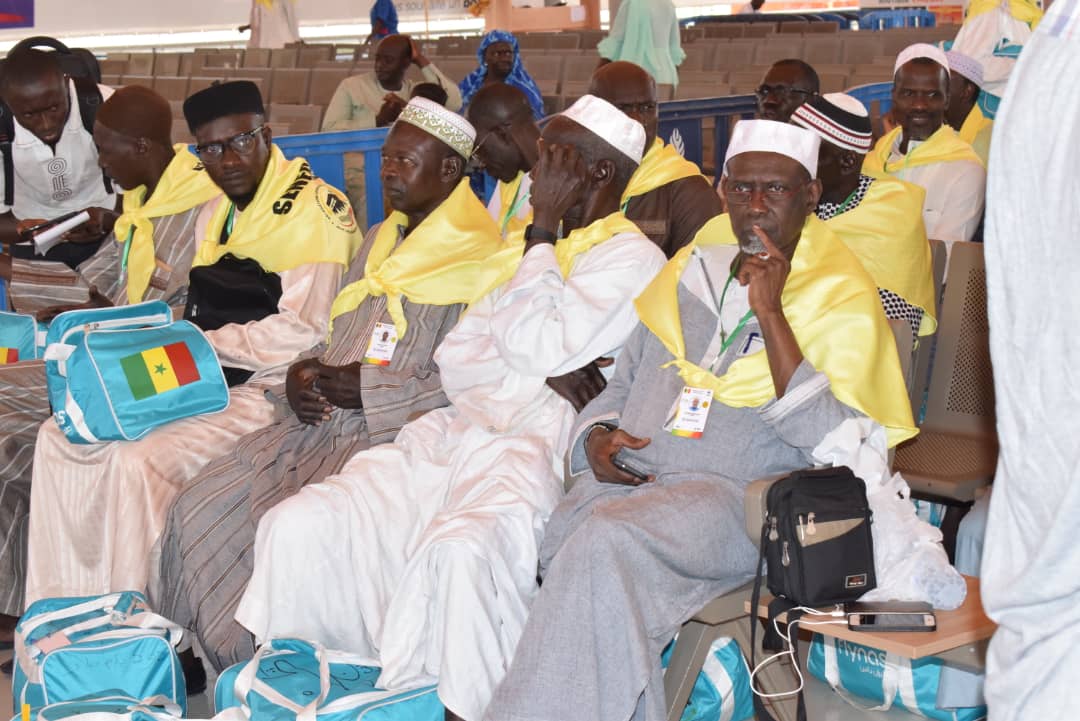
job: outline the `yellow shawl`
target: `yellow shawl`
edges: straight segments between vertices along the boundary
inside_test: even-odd
[[[860,203],[854,208],[824,222],[857,257],[879,288],[891,291],[924,311],[918,335],[930,335],[936,330],[932,257],[922,217],[922,209],[925,192],[921,187],[889,177],[875,179]]]
[[[1008,0],[1004,3],[1000,0],[971,0],[967,10],[965,21],[995,9],[1003,5],[1007,5],[1010,15],[1014,18],[1029,25],[1033,31],[1043,16],[1043,11],[1032,2],[1025,0]]]
[[[469,304],[481,297],[487,290],[510,278],[521,259],[521,248],[505,248],[497,226],[471,189],[467,179],[460,182],[453,192],[398,245],[400,229],[407,226],[408,218],[396,210],[379,227],[365,264],[364,277],[342,289],[334,301],[331,311],[331,330],[333,319],[355,309],[369,296],[386,295],[388,310],[402,339],[408,328],[401,301],[403,296],[416,303],[436,305]]]
[[[114,234],[118,242],[126,245],[124,256],[126,261],[128,302],[132,304],[141,303],[157,263],[152,219],[181,214],[207,202],[221,193],[198,160],[183,143],[174,146],[175,155],[160,178],[152,195],[146,199],[147,186],[143,185],[124,193],[122,213],[115,223]]]
[[[567,237],[558,240],[555,246],[555,254],[564,278],[569,276],[575,259],[595,246],[621,233],[641,233],[634,223],[627,219],[621,211],[617,211],[607,216],[597,220],[585,227],[573,230]]]
[[[645,194],[674,181],[689,177],[700,176],[701,172],[698,166],[682,157],[674,147],[665,144],[657,137],[652,147],[644,156],[641,163],[632,176],[622,195],[620,206],[624,211],[632,198]]]
[[[887,174],[893,174],[910,167],[961,160],[970,160],[983,165],[982,161],[969,144],[961,140],[956,131],[946,125],[942,125],[932,136],[907,153],[902,159],[892,162],[888,161],[894,147],[902,132],[902,128],[898,127],[878,140],[877,144],[866,157],[862,169],[864,173],[873,177],[881,177]]]
[[[984,115],[978,105],[974,105],[958,132],[960,139],[970,144],[975,152],[982,160],[987,165],[990,137],[994,121]]]
[[[839,400],[885,426],[890,447],[917,434],[892,332],[886,321],[874,283],[844,244],[815,216],[807,218],[782,296],[783,310],[806,360],[829,378],[833,392]],[[720,245],[732,237],[729,217],[723,214],[705,224],[692,243],[679,251],[635,302],[641,320],[676,359],[666,365],[674,365],[688,386],[711,389],[715,399],[731,407],[758,407],[776,397],[765,349],[738,359],[719,377],[687,360],[679,310],[677,290],[683,272],[696,245]]]
[[[531,221],[532,215],[531,211],[526,219],[521,219],[516,216],[521,205],[529,201],[519,197],[523,180],[526,174],[525,172],[519,172],[518,176],[509,183],[498,182],[498,190],[500,197],[500,216],[498,220],[501,232],[505,237],[517,233],[522,233],[526,227]]]
[[[345,195],[314,176],[303,157],[288,161],[277,146],[273,146],[267,169],[252,201],[235,219],[235,225],[225,244],[218,242],[234,207],[230,201],[222,200],[214,211],[195,257],[194,266],[212,265],[227,253],[256,260],[265,271],[278,273],[312,263],[332,262],[348,266],[362,238]]]

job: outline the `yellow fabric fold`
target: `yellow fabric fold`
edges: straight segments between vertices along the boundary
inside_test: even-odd
[[[860,203],[854,208],[824,222],[855,255],[878,287],[891,291],[924,311],[920,327],[915,329],[920,336],[932,334],[936,329],[932,256],[922,217],[922,210],[925,192],[921,187],[889,177],[882,177],[874,181]]]
[[[471,189],[467,179],[461,182],[444,202],[440,205],[398,244],[400,229],[408,226],[407,216],[395,210],[379,227],[365,265],[363,278],[343,288],[334,301],[331,311],[331,330],[334,318],[354,310],[369,296],[386,295],[388,311],[402,339],[407,330],[401,298],[405,297],[415,303],[436,305],[469,304],[480,298],[488,289],[509,279],[521,260],[521,247],[508,248],[504,245],[497,226]]]
[[[189,211],[221,194],[221,190],[214,184],[199,161],[183,143],[174,146],[175,154],[159,180],[152,195],[146,199],[147,186],[143,185],[124,193],[122,211],[114,226],[114,235],[119,243],[128,245],[126,252],[127,289],[128,301],[133,304],[141,302],[150,282],[156,263],[153,219],[174,215]]]
[[[597,220],[585,227],[573,230],[567,237],[559,239],[555,245],[555,254],[564,278],[569,276],[576,258],[589,250],[594,246],[607,240],[620,233],[640,233],[640,229],[619,210],[607,216]]]
[[[960,139],[970,144],[985,166],[988,160],[989,147],[994,121],[983,114],[977,103],[969,113],[958,132]]]
[[[1008,8],[1009,14],[1014,18],[1029,25],[1033,31],[1043,16],[1043,10],[1033,3],[1026,0],[1008,0],[1004,2],[1000,0],[971,0],[968,6],[965,21],[995,9],[1004,5]]]
[[[881,177],[888,174],[894,174],[906,168],[962,160],[968,160],[984,164],[969,143],[964,142],[952,128],[943,124],[937,131],[899,160],[890,163],[889,159],[893,149],[902,132],[902,128],[898,127],[881,138],[864,160],[862,171],[873,177]]]
[[[225,244],[219,242],[233,206],[226,198],[221,201],[212,215],[194,261],[193,266],[212,265],[227,253],[255,260],[267,272],[279,273],[308,264],[328,262],[348,266],[362,239],[353,212],[344,193],[313,176],[310,166],[302,157],[288,161],[277,146],[273,146],[266,171],[253,199],[243,211],[235,217],[235,224]]]
[[[834,395],[841,401],[885,426],[890,447],[917,434],[893,336],[883,313],[873,281],[845,245],[823,222],[812,216],[806,222],[782,296],[783,310],[806,360],[829,378]],[[695,247],[726,244],[734,239],[728,215],[721,215],[705,224],[692,243],[679,251],[635,302],[640,319],[675,358],[671,364],[688,385],[712,390],[714,399],[732,407],[759,407],[776,397],[765,349],[738,359],[719,377],[687,359],[676,290]]]
[[[674,147],[657,138],[653,145],[643,158],[641,163],[632,176],[622,195],[620,206],[625,210],[627,203],[633,198],[644,194],[680,179],[701,175],[700,168],[694,163],[683,158]]]
[[[519,219],[516,212],[511,212],[514,208],[515,202],[520,200],[519,194],[522,183],[526,173],[522,170],[514,180],[509,183],[499,182],[498,189],[500,196],[500,216],[499,220],[501,233],[506,236],[516,233],[522,232],[531,221],[532,215],[531,211],[526,219]]]

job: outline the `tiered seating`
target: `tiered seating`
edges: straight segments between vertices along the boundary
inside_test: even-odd
[[[957,27],[906,28],[876,32],[840,32],[836,22],[809,22],[786,18],[780,21],[706,23],[682,29],[687,57],[681,68],[678,89],[660,88],[660,100],[705,98],[753,92],[771,63],[786,57],[801,58],[815,67],[821,76],[823,92],[840,91],[848,87],[891,80],[893,60],[901,48],[918,41],[934,42],[954,37]],[[342,79],[372,70],[371,48],[355,45],[300,45],[279,50],[198,49],[191,53],[111,53],[101,63],[104,83],[115,86],[133,84],[150,86],[173,102],[178,119],[182,99],[220,79],[249,79],[257,84],[267,100],[271,125],[290,133],[318,131],[323,111]],[[541,89],[548,114],[560,111],[585,92],[596,63],[596,45],[604,35],[599,31],[555,33],[522,33],[518,37],[526,67]],[[423,52],[448,76],[458,82],[475,68],[480,37],[448,36],[420,41]],[[177,140],[189,140],[183,122],[177,124]],[[410,71],[417,79],[420,73],[414,67]]]

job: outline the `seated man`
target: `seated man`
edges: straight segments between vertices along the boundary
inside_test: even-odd
[[[272,142],[259,91],[251,81],[234,81],[206,88],[185,100],[184,109],[201,161],[224,195],[204,206],[196,227],[200,240],[193,266],[213,266],[223,273],[231,261],[217,262],[224,257],[254,260],[262,271],[279,276],[281,292],[275,313],[244,323],[228,323],[206,333],[224,368],[252,374],[246,383],[231,388],[229,408],[219,413],[188,418],[156,429],[139,440],[80,445],[70,443],[52,418],[40,427],[35,455],[31,494],[26,602],[46,597],[93,594],[146,587],[149,554],[158,536],[170,502],[204,464],[230,449],[239,438],[274,421],[275,408],[264,392],[282,381],[291,362],[326,337],[331,304],[360,239],[348,205],[338,192],[313,176],[306,160],[287,160]]]
[[[643,125],[646,132],[646,154],[623,194],[620,204],[628,219],[632,221],[670,257],[682,247],[688,244],[706,222],[722,212],[719,199],[708,181],[694,163],[686,160],[672,147],[657,137],[659,117],[655,81],[645,70],[631,63],[619,61],[607,64],[597,69],[590,84],[590,93],[606,100]]]
[[[864,158],[872,144],[872,130],[869,115],[863,104],[849,95],[837,93],[816,97],[798,108],[792,116],[791,122],[818,134],[822,140],[818,161],[818,177],[822,184],[822,195],[815,212],[856,256],[877,284],[887,318],[909,321],[914,337],[933,334],[936,328],[932,258],[922,218],[923,189],[890,177],[873,178],[861,173]]]
[[[950,99],[946,114],[946,121],[958,134],[961,140],[970,143],[984,165],[988,166],[989,150],[993,126],[993,120],[985,114],[979,101],[983,82],[983,73],[981,64],[976,60],[959,52],[949,51],[946,55],[950,68]]]
[[[752,579],[758,552],[744,532],[743,490],[753,479],[806,467],[821,439],[845,420],[866,414],[886,427],[892,445],[916,433],[896,351],[873,282],[850,252],[813,213],[821,192],[815,173],[819,140],[813,133],[790,125],[754,119],[736,125],[721,185],[738,245],[688,246],[672,259],[636,303],[642,322],[618,357],[615,374],[603,392],[581,412],[571,436],[570,472],[577,480],[548,523],[540,556],[543,580],[510,668],[484,716],[485,720],[662,719],[666,717],[660,651],[684,623],[710,600]]]
[[[0,255],[0,277],[6,279],[14,307],[26,313],[41,309],[39,318],[46,319],[65,307],[43,307],[61,300],[68,307],[117,304],[163,299],[181,312],[185,303],[188,272],[195,254],[195,221],[201,205],[221,193],[186,146],[171,146],[172,111],[168,101],[147,88],[132,86],[118,90],[102,105],[96,116],[95,133],[100,162],[115,183],[124,188],[123,211],[114,228],[118,239],[107,242],[75,272],[62,263],[16,259]],[[0,478],[0,528],[6,529],[0,548],[0,641],[10,641],[15,621],[22,611],[32,462],[38,427],[50,417],[44,361],[32,359],[0,366]]]
[[[392,35],[379,42],[375,52],[373,72],[349,77],[342,81],[325,110],[321,131],[359,130],[388,126],[395,121],[418,83],[405,77],[409,67],[414,64],[420,68],[424,81],[437,84],[446,90],[448,98],[444,105],[455,113],[462,108],[462,99],[456,83],[438,70],[421,52],[419,47],[408,35]],[[345,153],[345,190],[353,205],[360,228],[367,227],[363,153]]]
[[[795,59],[786,59],[775,62],[765,75],[755,93],[757,100],[757,118],[783,122],[787,122],[796,108],[820,93],[820,81],[817,73],[812,66],[801,60]]]
[[[901,52],[896,61],[892,113],[899,126],[879,140],[864,162],[863,172],[874,177],[889,175],[922,187],[926,192],[923,215],[928,237],[943,241],[950,247],[953,242],[971,240],[982,218],[987,171],[971,145],[961,140],[945,122],[945,111],[949,103],[950,86],[949,65],[943,51],[928,44],[915,44]]]
[[[663,264],[663,254],[618,210],[620,197],[643,153],[645,134],[641,126],[604,101],[587,95],[545,127],[533,188],[534,223],[525,233],[525,254],[514,277],[472,306],[434,354],[450,404],[407,424],[394,442],[355,455],[338,475],[309,486],[265,514],[256,534],[255,570],[235,618],[261,639],[291,634],[368,656],[382,668],[379,685],[394,689],[435,682],[449,717],[478,721],[516,646],[536,584],[537,553],[543,526],[562,493],[562,456],[575,409],[544,380],[579,369],[618,349],[637,322],[632,301]],[[560,222],[569,235],[555,241]]]
[[[286,417],[240,440],[232,451],[206,466],[172,504],[163,532],[160,579],[150,587],[154,607],[174,621],[197,632],[201,647],[218,670],[253,655],[252,636],[232,620],[252,569],[255,528],[264,511],[304,487],[340,471],[346,460],[369,447],[392,441],[407,421],[448,403],[432,355],[483,281],[481,261],[496,253],[502,244],[499,232],[462,176],[476,134],[462,118],[428,101],[412,100],[393,127],[383,147],[382,180],[395,214],[370,230],[345,279],[346,285],[332,311],[334,325],[328,344],[290,367],[284,388],[273,389]],[[387,298],[382,287],[365,284],[364,279],[378,277],[401,293]],[[436,259],[441,268],[428,285],[418,274],[428,271],[429,259]],[[397,340],[377,342],[389,331]]]
[[[75,80],[64,75],[55,53],[24,47],[5,58],[0,93],[12,114],[14,137],[10,149],[13,172],[0,174],[3,195],[0,199],[0,242],[11,244],[20,243],[18,231],[71,212],[87,210],[91,216],[90,220],[67,234],[70,242],[61,243],[48,251],[46,258],[67,264],[73,268],[91,256],[111,229],[116,217],[117,197],[108,178],[100,169],[92,135],[92,124],[87,123],[93,104],[107,98],[113,90],[84,79]],[[32,243],[12,246],[12,252],[20,257],[36,257]]]
[[[540,131],[535,122],[526,95],[516,87],[501,82],[481,87],[470,104],[467,113],[470,122],[476,127],[478,138],[475,153],[487,173],[499,181],[487,209],[504,235],[521,232],[532,221],[533,213],[529,200],[532,183],[531,171],[538,160],[537,142],[540,137]]]

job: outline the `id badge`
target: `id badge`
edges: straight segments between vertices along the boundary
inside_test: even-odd
[[[696,439],[701,437],[705,429],[712,400],[713,394],[712,390],[696,388],[685,386],[679,399],[676,414],[670,425],[670,431],[674,436]]]
[[[386,323],[376,322],[364,359],[365,363],[382,366],[388,366],[393,356],[398,340],[396,329],[393,323]]]

